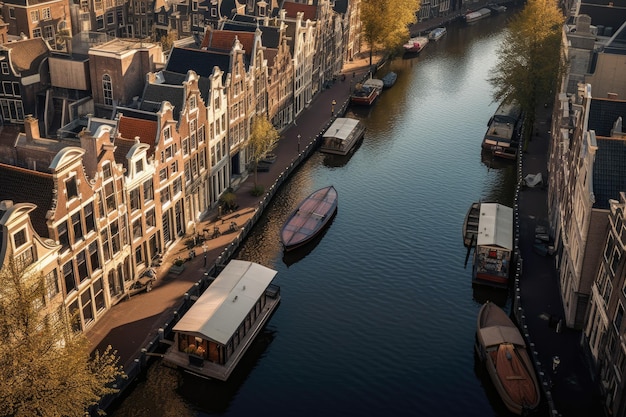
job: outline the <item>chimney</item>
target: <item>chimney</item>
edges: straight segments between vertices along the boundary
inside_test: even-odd
[[[40,133],[38,124],[38,120],[29,114],[25,117],[24,121],[24,125],[26,137],[28,141],[32,141],[34,139],[40,139]]]
[[[610,100],[616,100],[618,99],[618,95],[619,94],[610,92],[608,93],[607,94],[607,98]]]
[[[0,201],[0,211],[6,211],[10,208],[13,207],[13,201],[11,200],[2,200],[4,201]]]

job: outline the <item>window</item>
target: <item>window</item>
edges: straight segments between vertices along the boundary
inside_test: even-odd
[[[114,105],[113,104],[113,96],[112,81],[111,77],[107,74],[105,74],[102,79],[103,89],[104,104],[110,106]]]
[[[43,20],[47,20],[51,19],[51,11],[49,7],[45,8],[44,7],[41,11],[41,16]]]
[[[77,186],[76,177],[72,176],[65,181],[65,184],[67,199],[70,200],[73,198],[78,197],[78,193]]]
[[[99,311],[103,310],[105,307],[105,301],[103,289],[102,279],[98,279],[98,280],[94,282],[93,288],[94,292],[94,297],[96,310]]]
[[[68,308],[71,318],[72,321],[71,326],[73,331],[78,332],[82,331],[82,326],[79,314],[78,305],[78,300],[76,300],[70,304]]]
[[[154,192],[152,180],[151,179],[144,182],[143,186],[144,194],[144,202],[152,201],[154,198]]]
[[[190,98],[189,102],[190,106],[190,110],[191,108],[192,110],[197,108],[197,103],[196,96],[192,95]]]
[[[111,259],[110,247],[109,240],[108,230],[104,229],[101,233],[102,250],[105,262]]]
[[[66,294],[68,294],[72,291],[76,289],[76,284],[74,274],[73,262],[71,260],[63,265],[63,273],[66,290]]]
[[[111,242],[111,248],[114,254],[116,254],[120,251],[121,247],[118,221],[113,221],[110,226]]]
[[[161,203],[163,204],[169,201],[170,201],[171,197],[170,196],[170,191],[169,187],[165,187],[161,192]]]
[[[110,25],[114,23],[114,14],[111,12],[110,12],[106,14],[106,21],[107,25]]]
[[[47,40],[54,40],[54,31],[53,26],[49,25],[48,26],[44,26],[43,31],[43,38]]]
[[[67,222],[63,221],[65,222],[60,223],[57,229],[58,240],[61,245],[63,250],[69,249],[70,245],[67,227]]]
[[[171,139],[171,130],[169,126],[164,128],[164,138],[167,139]]]
[[[145,216],[146,220],[146,224],[148,228],[157,226],[156,225],[155,215],[155,211],[156,210],[152,209],[148,211]]]
[[[77,255],[76,257],[78,273],[79,282],[82,282],[88,278],[89,276],[87,265],[86,256],[85,251],[80,251]]]
[[[14,234],[13,236],[14,244],[15,249],[19,249],[19,248],[27,243],[26,233],[25,229],[22,229]]]
[[[9,16],[11,19],[15,19],[15,9],[12,7],[10,7],[9,10]]]
[[[59,287],[57,271],[56,268],[45,275],[44,280],[44,284],[45,286],[47,299],[51,299],[58,294],[60,290]]]
[[[183,151],[183,155],[189,155],[190,151],[189,140],[186,138],[182,140],[182,144],[181,146]]]
[[[112,177],[111,165],[107,163],[108,164],[103,165],[103,177],[104,179],[108,179]]]
[[[89,202],[84,208],[84,216],[85,220],[86,232],[95,231],[95,223],[93,211],[93,203]]]
[[[167,168],[164,168],[160,170],[159,175],[159,179],[161,182],[165,182],[167,180],[168,176],[167,172]]]
[[[34,10],[30,12],[31,22],[36,23],[39,21],[39,12],[38,10]]]
[[[174,195],[178,194],[178,193],[182,192],[182,181],[180,177],[177,177],[173,182],[173,191]]]
[[[114,188],[114,184],[113,181],[109,181],[111,182],[106,183],[104,187],[105,196],[107,211],[110,212],[116,209],[117,207]]]
[[[165,19],[163,14],[159,14],[157,19],[159,24],[163,24],[165,23]]]
[[[97,242],[93,241],[95,242],[90,243],[88,248],[89,254],[89,258],[91,270],[92,272],[96,270],[100,269],[100,259],[98,253],[98,247]]]
[[[2,74],[6,75],[9,74],[9,66],[7,62],[1,62],[0,65],[1,70]]]
[[[140,207],[140,193],[139,188],[136,188],[130,191],[130,204],[131,210],[138,210]]]
[[[143,159],[142,159],[135,161],[135,172],[138,173],[142,172],[143,170]]]
[[[74,242],[77,242],[78,240],[83,238],[83,233],[81,219],[81,214],[82,213],[78,212],[71,216],[71,220],[73,229],[73,234]]]
[[[133,239],[137,239],[141,238],[142,234],[142,223],[141,219],[139,219],[133,222]]]
[[[88,288],[81,296],[81,300],[83,316],[84,321],[87,323],[92,321],[94,317],[92,306],[91,292]]]

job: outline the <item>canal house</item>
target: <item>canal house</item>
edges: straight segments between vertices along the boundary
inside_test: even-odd
[[[271,283],[277,271],[252,262],[237,260],[232,260],[176,324],[173,328],[174,342],[163,357],[165,361],[200,376],[226,381],[256,336],[267,322],[280,301],[280,288]]]
[[[511,256],[513,248],[513,209],[497,203],[481,203],[480,208],[479,224],[474,254],[473,277],[473,283],[502,287],[507,286],[509,277]]]

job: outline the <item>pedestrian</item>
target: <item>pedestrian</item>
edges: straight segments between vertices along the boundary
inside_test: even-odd
[[[336,103],[335,99],[333,99],[331,103],[331,116],[334,116],[334,110]]]
[[[195,250],[193,249],[191,249],[189,254],[189,258],[192,259],[195,257]]]

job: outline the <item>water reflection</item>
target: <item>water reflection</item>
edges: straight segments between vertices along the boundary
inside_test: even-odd
[[[333,215],[333,216],[328,223],[320,233],[313,239],[304,245],[289,251],[284,251],[282,259],[287,268],[303,259],[307,256],[313,252],[313,251],[319,244],[323,239],[326,234],[331,227],[337,215]]]

